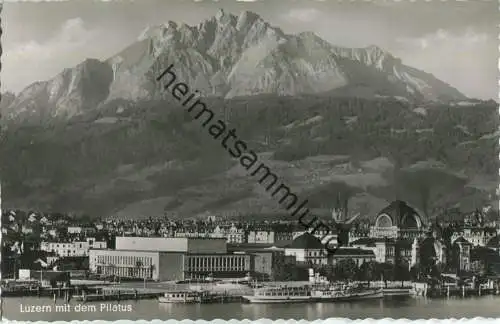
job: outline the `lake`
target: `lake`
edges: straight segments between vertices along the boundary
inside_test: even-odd
[[[3,298],[3,316],[10,320],[42,320],[46,321],[55,320],[114,320],[125,319],[136,320],[199,319],[210,320],[219,318],[227,320],[232,319],[249,319],[253,320],[263,318],[274,319],[305,319],[309,320],[344,317],[353,319],[362,318],[406,318],[410,319],[429,318],[493,317],[500,318],[500,296],[485,296],[469,298],[431,299],[409,297],[338,303],[270,304],[242,304],[238,303],[222,304],[161,304],[154,300],[95,302],[81,303],[73,300],[67,306],[61,299],[54,303],[52,299],[47,298],[27,297],[20,298],[14,297]]]

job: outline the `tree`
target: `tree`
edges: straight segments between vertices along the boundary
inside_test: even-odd
[[[399,262],[394,265],[394,280],[401,281],[401,287],[405,286],[404,285],[404,281],[409,280],[411,279],[410,275],[410,271],[408,266],[409,265],[403,262]]]
[[[394,278],[394,267],[392,264],[388,263],[379,263],[378,266],[380,270],[379,271],[386,288],[387,288],[387,281],[392,281]]]
[[[346,260],[342,260],[338,261],[334,268],[335,278],[339,280],[353,280],[358,270],[358,268],[354,260],[350,259],[344,259]]]
[[[368,261],[370,262],[364,262],[360,267],[358,273],[358,277],[359,279],[364,281],[368,281],[368,285],[370,285],[370,282],[377,279],[378,275],[378,265],[377,263],[373,261]]]
[[[326,265],[319,270],[321,275],[325,277],[330,281],[334,281],[335,279],[335,266],[331,265]]]
[[[410,276],[411,280],[416,281],[420,281],[424,276],[421,265],[418,263],[417,262],[410,270]]]

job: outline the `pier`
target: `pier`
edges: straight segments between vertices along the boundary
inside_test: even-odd
[[[463,298],[475,296],[498,295],[500,294],[499,290],[495,288],[474,287],[460,286],[452,286],[430,287],[426,284],[415,284],[411,291],[412,295],[417,296],[435,298],[461,297]]]

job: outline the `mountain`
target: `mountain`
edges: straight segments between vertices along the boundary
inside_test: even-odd
[[[332,92],[336,94],[367,97],[384,96],[402,97],[412,101],[459,101],[468,99],[454,88],[429,74],[403,64],[401,60],[376,46],[369,46],[365,48],[344,48],[330,44],[313,33],[305,32],[295,35],[285,34],[280,28],[272,26],[255,13],[246,11],[237,16],[220,10],[216,15],[194,26],[169,21],[161,25],[147,28],[133,44],[103,62],[93,59],[86,60],[75,67],[66,69],[51,80],[34,83],[23,90],[11,104],[3,108],[3,114],[6,119],[45,121],[55,118],[68,118],[102,106],[113,99],[141,100],[158,99],[165,95],[154,79],[170,64],[174,64],[178,77],[208,96],[230,98],[261,94],[292,95]]]
[[[490,204],[497,210],[498,162],[499,117],[496,103],[478,102],[473,108],[436,103],[413,107],[402,100],[386,98],[369,99],[311,95],[284,97],[273,95],[257,95],[252,97],[231,99],[209,98],[205,101],[236,133],[280,179],[303,199],[308,199],[315,213],[329,214],[338,191],[349,196],[350,210],[369,218],[396,198],[406,201],[429,217],[435,217],[444,209],[454,207],[469,211],[484,204]],[[208,211],[220,215],[274,215],[282,218],[285,210],[258,184],[258,177],[252,176],[195,120],[176,104],[165,100],[150,100],[136,103],[120,99],[105,103],[100,110],[88,111],[63,123],[48,125],[16,125],[8,128],[0,138],[0,169],[4,207],[82,213],[94,216],[116,216],[124,219],[163,215],[166,210],[170,216],[191,217]]]
[[[497,209],[499,116],[496,102],[467,99],[455,89],[424,72],[405,65],[398,59],[376,46],[354,49],[337,47],[308,32],[290,36],[267,23],[254,13],[244,12],[237,17],[220,10],[217,15],[194,26],[171,22],[146,29],[134,43],[105,61],[90,59],[63,71],[53,79],[32,84],[17,95],[4,94],[0,106],[4,124],[0,138],[0,174],[4,207],[132,218],[160,216],[167,212],[184,218],[210,212],[222,215],[259,215],[284,217],[284,210],[234,158],[156,82],[155,78],[170,64],[175,64],[176,77],[205,92],[207,106],[237,134],[281,180],[303,199],[308,199],[314,213],[328,215],[339,192],[349,197],[350,210],[370,218],[391,201],[398,199],[406,201],[428,218],[442,215],[443,210],[455,207],[468,211],[488,203]]]

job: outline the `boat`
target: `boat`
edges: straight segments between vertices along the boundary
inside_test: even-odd
[[[357,285],[328,284],[326,285],[315,285],[311,286],[307,285],[296,287],[289,287],[285,286],[275,287],[267,287],[254,289],[254,294],[243,296],[243,299],[251,303],[286,303],[309,302],[331,302],[350,301],[383,298],[383,289],[379,288],[367,288]]]
[[[313,289],[311,293],[313,301],[320,302],[352,301],[358,300],[369,299],[374,299],[383,298],[384,294],[383,289],[379,288],[366,288],[362,286],[356,285],[346,285],[337,284],[333,285],[330,285]]]
[[[276,287],[268,287],[256,288],[253,295],[243,295],[243,299],[251,303],[288,303],[307,302],[311,301],[311,290],[309,286],[290,287],[284,286],[280,286]]]
[[[411,288],[384,288],[383,291],[384,296],[410,296],[411,294],[411,289],[413,288],[409,287]]]
[[[161,303],[198,303],[200,300],[200,293],[196,291],[170,291],[172,292],[167,292],[162,296],[157,299]]]

